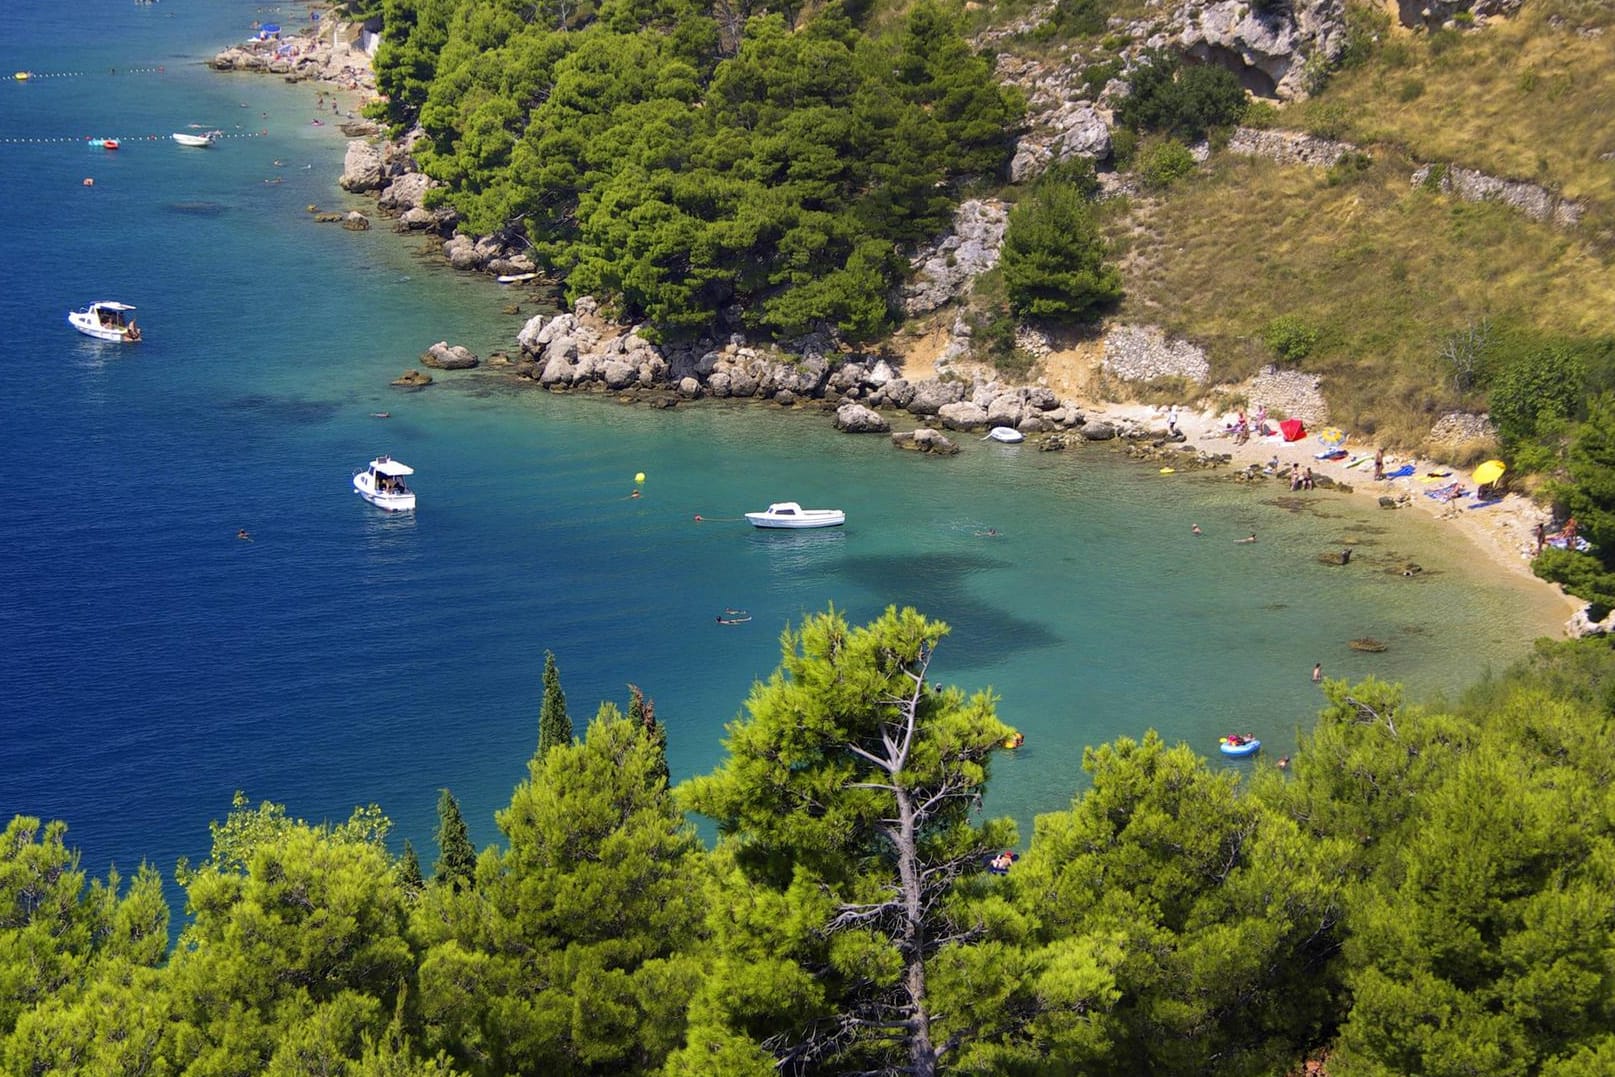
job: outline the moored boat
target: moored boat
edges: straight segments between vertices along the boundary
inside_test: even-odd
[[[839,526],[845,523],[845,512],[838,509],[804,509],[796,502],[772,503],[766,511],[745,513],[745,517],[755,528],[793,529],[818,528]]]
[[[416,509],[416,494],[404,483],[404,478],[415,473],[414,469],[383,454],[369,463],[368,468],[354,474],[353,485],[356,493],[370,503],[388,511],[406,511]]]
[[[220,134],[214,130],[203,134],[195,134],[176,132],[171,134],[171,139],[182,147],[205,148],[211,146],[214,140]]]
[[[69,312],[67,316],[69,323],[82,334],[101,340],[130,343],[142,340],[141,334],[132,317],[126,317],[135,310],[135,306],[113,301],[98,301],[90,304],[83,310]]]
[[[1024,441],[1024,435],[1019,431],[1011,427],[999,426],[991,428],[985,438],[990,439],[1001,443],[1012,444]]]

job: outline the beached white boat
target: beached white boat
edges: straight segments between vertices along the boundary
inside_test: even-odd
[[[205,148],[211,145],[220,132],[209,132],[202,134],[195,134],[176,132],[171,134],[172,140],[184,147]]]
[[[990,439],[1001,443],[1012,444],[1024,441],[1024,435],[1014,428],[1001,426],[991,428],[985,439]]]
[[[526,273],[522,273],[502,275],[496,277],[496,282],[502,284],[522,283],[536,279],[541,275],[536,272],[530,272]]]
[[[132,317],[128,317],[136,308],[127,304],[111,301],[99,301],[90,304],[83,310],[69,312],[67,316],[69,323],[82,334],[101,340],[132,343],[141,340],[141,334]]]
[[[405,477],[414,474],[414,469],[384,455],[372,461],[366,469],[355,474],[353,484],[355,491],[368,502],[388,511],[402,511],[413,510],[416,506],[416,496],[403,481]]]
[[[796,502],[772,503],[766,511],[746,513],[745,518],[755,527],[789,529],[818,528],[839,526],[845,523],[845,512],[838,509],[804,509]]]

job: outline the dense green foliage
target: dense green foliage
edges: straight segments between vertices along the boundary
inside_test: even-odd
[[[1119,122],[1136,129],[1168,133],[1185,142],[1196,142],[1213,129],[1238,123],[1248,107],[1247,97],[1237,77],[1228,70],[1212,64],[1185,65],[1175,54],[1155,53],[1139,66],[1129,77],[1130,93],[1116,109]]]
[[[1024,317],[1069,321],[1090,320],[1122,296],[1120,272],[1105,262],[1108,247],[1097,229],[1083,191],[1077,183],[1041,182],[1027,199],[1011,210],[999,262],[1011,310]]]
[[[565,694],[561,686],[558,670],[552,652],[546,651],[542,682],[542,698],[540,712],[537,754],[541,757],[553,748],[570,744],[574,736],[573,724],[567,709]]]
[[[522,236],[539,259],[566,276],[568,295],[594,294],[626,319],[646,319],[664,333],[709,329],[730,311],[750,327],[785,336],[827,325],[858,339],[876,336],[893,320],[893,293],[906,267],[905,246],[934,235],[949,219],[957,183],[1004,167],[1022,106],[994,83],[988,63],[970,52],[953,18],[929,2],[916,5],[893,33],[865,36],[842,4],[832,3],[795,28],[779,13],[739,14],[679,0],[605,2],[597,9],[507,4],[504,0],[387,0],[386,44],[376,60],[386,119],[400,127],[418,121],[427,136],[416,152],[427,172],[443,181],[467,231]]]
[[[389,854],[386,819],[367,807],[342,824],[311,825],[238,795],[201,866],[181,865],[189,918],[171,950],[157,873],[87,883],[60,825],[18,816],[0,837],[0,1072],[23,1075],[392,1075],[907,1073],[1252,1075],[1299,1072],[1302,1059],[1325,1054],[1333,1077],[1409,1074],[1595,1075],[1615,1061],[1615,770],[1615,652],[1607,642],[1542,643],[1520,667],[1440,712],[1409,705],[1389,684],[1326,682],[1324,709],[1289,771],[1262,768],[1249,784],[1152,734],[1088,750],[1089,787],[1067,810],[1040,817],[1025,857],[1002,879],[984,871],[986,856],[1016,839],[1006,823],[980,820],[976,808],[1003,727],[988,696],[931,685],[926,668],[948,630],[908,609],[855,629],[831,610],[784,634],[780,670],[755,687],[720,768],[673,791],[651,704],[631,689],[628,715],[606,702],[581,738],[536,754],[497,822],[505,841],[439,879],[424,881],[412,852]],[[680,806],[706,813],[719,824],[716,847],[703,848]]]

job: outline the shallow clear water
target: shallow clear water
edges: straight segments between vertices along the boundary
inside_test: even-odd
[[[1211,752],[1221,731],[1251,729],[1281,753],[1311,721],[1319,698],[1309,671],[1404,680],[1418,694],[1456,690],[1551,628],[1560,610],[1547,594],[1498,579],[1436,522],[1322,492],[1299,503],[1200,474],[1159,475],[1098,448],[1060,454],[964,439],[960,457],[932,460],[831,431],[826,416],[710,404],[659,412],[514,388],[495,374],[447,374],[426,392],[402,394],[386,383],[443,338],[487,355],[537,309],[525,297],[418,260],[417,241],[314,224],[305,207],[364,207],[335,188],[344,142],[331,126],[314,127],[314,88],[209,72],[194,62],[282,9],[191,0],[91,0],[72,9],[25,0],[0,48],[0,70],[83,71],[83,76],[0,86],[0,138],[156,134],[110,155],[76,143],[0,142],[13,212],[3,236],[15,283],[0,293],[8,395],[0,431],[7,469],[0,533],[0,809],[66,819],[92,870],[206,855],[208,825],[238,788],[309,818],[344,816],[355,802],[378,801],[430,860],[436,789],[453,788],[483,843],[535,743],[543,651],[553,649],[578,724],[632,680],[656,700],[676,778],[711,768],[752,681],[777,665],[780,628],[833,602],[856,622],[902,602],[953,625],[933,672],[966,687],[991,687],[1028,744],[998,763],[987,809],[1029,821],[1079,790],[1082,747],[1152,727]],[[381,451],[417,467],[418,513],[390,518],[352,496],[350,474]],[[135,302],[147,342],[123,349],[74,335],[64,312],[97,297]],[[846,528],[798,534],[754,532],[738,516],[782,498],[848,511]],[[192,121],[247,135],[195,152],[166,139]],[[1365,540],[1350,567],[1324,567],[1315,557],[1349,536]],[[1369,634],[1390,644],[1384,655],[1357,654],[1346,641]],[[750,624],[718,626],[724,607],[748,608]],[[1390,568],[1409,556],[1428,570],[1409,580]]]

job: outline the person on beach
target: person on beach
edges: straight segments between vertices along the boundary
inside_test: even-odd
[[[1292,492],[1299,490],[1301,487],[1302,478],[1299,463],[1292,463],[1290,477],[1290,484]]]
[[[1302,489],[1311,491],[1315,486],[1315,479],[1309,466],[1304,471],[1302,482]]]
[[[1541,556],[1546,542],[1546,531],[1545,524],[1539,521],[1535,528],[1536,542],[1536,551],[1535,556]]]
[[[1384,450],[1381,448],[1376,451],[1374,462],[1374,480],[1382,480],[1385,478],[1384,461]]]
[[[1169,407],[1167,415],[1167,424],[1169,435],[1175,437],[1179,434],[1178,425],[1179,410],[1177,405],[1174,404]]]
[[[1313,683],[1321,683],[1322,678],[1321,663],[1316,663],[1312,672],[1311,677]]]

